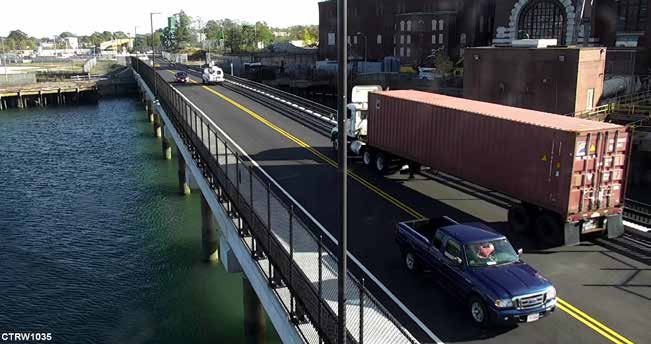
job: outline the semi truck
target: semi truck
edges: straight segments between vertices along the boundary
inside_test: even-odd
[[[424,166],[468,181],[519,200],[508,209],[508,219],[512,232],[533,232],[542,243],[548,246],[560,244],[575,245],[579,243],[582,235],[598,232],[611,238],[619,236],[624,232],[622,216],[630,149],[630,134],[627,127],[525,109],[411,90],[384,91],[378,86],[355,86],[347,109],[346,133],[350,153],[360,155],[364,164],[380,173],[390,172],[392,166],[408,166],[413,172]],[[334,149],[338,149],[336,142],[338,128],[334,127],[330,133]]]

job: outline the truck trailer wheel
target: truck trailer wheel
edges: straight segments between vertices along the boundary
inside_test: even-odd
[[[542,213],[537,219],[535,223],[535,234],[538,240],[546,247],[559,246],[563,241],[563,226],[557,215],[549,213]]]
[[[377,152],[375,155],[375,170],[379,173],[384,175],[387,171],[389,162],[385,153],[381,152]]]
[[[371,150],[367,148],[362,150],[362,159],[365,166],[370,166],[373,162],[373,158],[374,158]]]
[[[511,207],[508,212],[508,220],[510,227],[513,232],[520,233],[527,231],[531,227],[532,223],[532,218],[530,213],[524,205],[520,204],[516,204]]]

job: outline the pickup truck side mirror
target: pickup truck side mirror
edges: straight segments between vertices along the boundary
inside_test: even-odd
[[[523,253],[523,249],[521,248],[517,250],[517,253],[519,257],[521,257]]]

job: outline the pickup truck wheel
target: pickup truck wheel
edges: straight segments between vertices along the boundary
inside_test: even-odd
[[[546,213],[538,217],[535,224],[535,234],[538,240],[546,247],[551,247],[556,246],[562,244],[563,234],[563,227],[558,217],[553,214]]]
[[[411,251],[407,251],[404,255],[404,262],[407,269],[412,272],[416,272],[420,271],[420,262],[419,264],[418,259]]]
[[[475,296],[470,299],[469,306],[470,314],[474,322],[478,325],[485,328],[488,324],[488,313],[485,305],[482,299],[476,296]]]
[[[532,219],[528,210],[522,204],[518,204],[511,207],[508,212],[508,220],[510,227],[513,232],[520,233],[527,231],[531,227],[532,223]]]

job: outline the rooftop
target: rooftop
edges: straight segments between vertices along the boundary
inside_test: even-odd
[[[442,228],[451,236],[463,244],[470,243],[500,239],[504,237],[504,236],[498,233],[479,227],[480,224],[456,224],[448,226]]]

